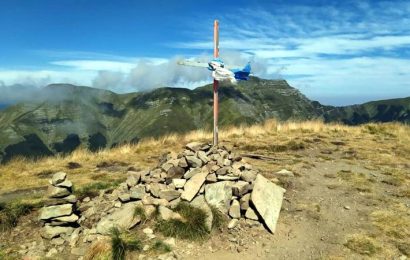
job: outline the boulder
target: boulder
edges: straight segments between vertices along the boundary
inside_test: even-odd
[[[271,182],[260,174],[258,174],[255,180],[254,186],[251,195],[251,200],[257,211],[270,231],[274,233],[276,229],[276,226],[279,215],[281,209],[283,197],[285,190],[281,187]]]
[[[70,190],[66,188],[62,187],[49,186],[47,192],[48,197],[53,198],[60,198],[65,197],[71,194]]]
[[[40,212],[40,219],[42,220],[46,220],[58,217],[67,216],[71,215],[73,211],[73,205],[71,204],[61,204],[63,205],[59,205],[53,206],[43,207]]]
[[[74,228],[72,227],[60,226],[54,226],[46,225],[42,230],[41,235],[43,238],[50,239],[57,237],[64,234],[65,235],[71,235],[71,234],[74,230]]]
[[[159,193],[159,197],[168,201],[171,201],[180,197],[181,195],[182,194],[178,191],[170,189],[164,189],[166,190],[161,190]]]
[[[122,208],[117,209],[112,213],[102,218],[98,223],[96,229],[98,234],[106,235],[110,233],[111,228],[115,227],[126,230],[131,228],[138,224],[141,220],[139,215],[135,216],[134,213],[136,206],[142,206],[142,202],[129,202],[131,203],[123,204]]]
[[[64,172],[59,172],[55,173],[52,177],[51,182],[52,185],[56,185],[62,182],[66,179],[66,173]]]
[[[229,209],[229,214],[232,218],[239,219],[241,215],[240,212],[240,206],[239,201],[235,200],[233,200],[231,205]]]
[[[194,168],[200,168],[202,165],[203,164],[201,160],[195,156],[186,156],[186,159],[188,163],[188,165]]]
[[[212,211],[208,204],[207,204],[204,196],[202,194],[201,196],[197,196],[190,204],[195,207],[202,209],[207,215],[207,217],[205,221],[206,226],[208,230],[209,231],[213,230],[212,229],[213,216]]]
[[[187,181],[184,187],[184,190],[181,195],[181,199],[188,201],[192,201],[192,200],[198,192],[205,181],[206,177],[209,173],[206,171],[200,171],[202,172],[195,174],[192,178]]]
[[[227,214],[229,209],[231,197],[232,197],[232,188],[230,182],[223,181],[225,182],[219,182],[211,184],[207,184],[205,187],[205,196],[206,202],[210,205],[214,206],[224,213]]]

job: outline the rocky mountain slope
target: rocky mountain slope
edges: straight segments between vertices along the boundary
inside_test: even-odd
[[[79,147],[86,147],[93,151],[106,147],[113,147],[122,143],[134,143],[145,137],[156,137],[169,133],[179,133],[197,129],[210,129],[212,125],[212,85],[207,85],[193,90],[178,88],[159,88],[150,92],[140,93],[118,94],[105,90],[62,84],[53,84],[42,89],[31,101],[14,105],[0,111],[0,162],[5,162],[17,155],[35,157],[70,152]],[[399,100],[380,101],[357,106],[337,107],[323,106],[318,102],[310,100],[283,80],[265,80],[251,77],[251,80],[234,85],[225,85],[220,88],[220,126],[258,123],[270,118],[281,120],[295,119],[300,120],[323,118],[327,121],[340,121],[350,124],[354,124],[372,121],[397,121],[410,122],[410,98]]]

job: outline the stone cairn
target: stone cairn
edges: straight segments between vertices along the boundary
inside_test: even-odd
[[[208,144],[194,142],[186,145],[186,149],[181,154],[168,153],[161,158],[157,167],[149,171],[129,172],[128,179],[112,192],[110,197],[114,199],[116,209],[107,215],[102,217],[96,226],[96,232],[100,234],[108,234],[111,227],[115,226],[127,229],[136,225],[139,221],[133,217],[132,208],[136,206],[144,207],[145,211],[153,212],[157,205],[161,219],[179,218],[178,213],[171,211],[179,202],[184,201],[202,209],[207,213],[206,225],[210,231],[213,219],[211,205],[231,218],[227,228],[235,228],[240,218],[245,218],[247,222],[263,223],[270,232],[274,233],[279,215],[285,190],[271,182],[260,174],[249,164],[244,162],[241,157],[236,155],[225,147],[213,147]]]
[[[72,182],[67,179],[66,173],[62,172],[56,172],[49,181],[50,185],[47,192],[48,199],[45,201],[45,205],[41,210],[39,219],[43,221],[44,227],[41,235],[43,238],[50,239],[68,240],[74,230],[78,225],[79,216],[76,212],[76,204],[77,200],[76,196],[72,194]]]

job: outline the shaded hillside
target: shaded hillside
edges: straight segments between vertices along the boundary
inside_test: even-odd
[[[392,99],[388,100],[374,101],[366,103],[359,105],[355,105],[343,107],[337,107],[331,108],[324,114],[324,118],[326,122],[335,121],[339,121],[351,125],[355,125],[370,122],[386,122],[397,121],[401,122],[410,123],[410,97],[406,97],[408,98]]]
[[[180,133],[201,128],[211,130],[212,122],[212,107],[213,103],[212,86],[208,85],[193,90],[178,88],[160,88],[149,92],[122,94],[118,94],[105,90],[62,84],[54,84],[46,87],[33,97],[32,101],[14,105],[0,111],[0,161],[5,162],[17,155],[35,157],[59,153],[68,153],[79,147],[86,147],[93,151],[106,147],[112,147],[124,143],[135,143],[146,137],[156,137],[169,133]],[[357,106],[339,107],[323,106],[318,102],[310,100],[283,80],[265,80],[253,77],[249,80],[235,85],[224,85],[220,87],[220,126],[258,123],[270,118],[281,120],[301,120],[323,118],[327,121],[341,121],[348,124],[354,124],[372,121],[396,121],[409,122],[409,99],[372,102]]]

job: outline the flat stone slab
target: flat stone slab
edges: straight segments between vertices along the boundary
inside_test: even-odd
[[[193,176],[192,178],[187,181],[184,187],[184,190],[181,195],[181,199],[185,200],[190,202],[195,196],[199,191],[205,180],[209,172],[205,171],[201,171]]]
[[[270,232],[274,233],[276,229],[277,222],[281,208],[283,199],[283,195],[286,190],[279,186],[271,182],[260,174],[258,174],[255,180],[255,184],[253,190],[251,194],[251,200],[257,211],[262,218],[264,222],[268,228]]]
[[[112,213],[102,218],[97,225],[97,233],[104,235],[110,234],[110,228],[116,227],[120,229],[127,230],[133,227],[141,221],[140,216],[134,216],[134,211],[137,206],[142,206],[142,204],[139,200],[138,202],[132,202],[123,204],[123,206]]]
[[[71,204],[63,204],[61,205],[60,205],[44,207],[41,209],[40,216],[39,218],[42,220],[46,220],[50,219],[64,216],[68,216],[72,214],[73,210],[73,205]]]

